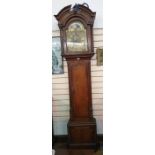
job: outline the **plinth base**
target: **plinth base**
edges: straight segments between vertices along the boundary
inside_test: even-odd
[[[69,120],[68,125],[68,146],[74,148],[72,147],[77,148],[96,148],[97,144],[97,139],[96,124],[96,120],[93,118],[92,120],[84,121],[83,120],[79,121],[73,121]]]

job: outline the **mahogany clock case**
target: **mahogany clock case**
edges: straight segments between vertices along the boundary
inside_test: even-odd
[[[97,140],[96,121],[93,117],[92,108],[92,104],[91,81],[91,58],[94,54],[93,37],[93,25],[96,13],[91,11],[89,8],[83,5],[78,5],[78,10],[71,11],[71,5],[65,7],[55,16],[58,21],[58,25],[60,29],[61,44],[62,50],[62,56],[66,59],[68,66],[69,84],[70,106],[70,118],[67,125],[68,129],[68,146],[73,147],[92,147],[97,145]],[[81,36],[77,35],[81,34]]]

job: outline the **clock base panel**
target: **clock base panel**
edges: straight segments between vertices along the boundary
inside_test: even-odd
[[[73,121],[69,120],[68,125],[68,146],[74,148],[93,148],[91,147],[96,148],[97,144],[97,140],[96,127],[96,120],[94,119],[87,121]]]

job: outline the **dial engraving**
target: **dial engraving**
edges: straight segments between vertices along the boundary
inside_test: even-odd
[[[78,22],[74,22],[70,24],[66,32],[67,38],[67,47],[69,52],[73,52],[74,53],[79,52],[77,53],[81,52],[79,53],[83,52],[87,52],[87,43],[86,30],[81,22],[77,21]]]

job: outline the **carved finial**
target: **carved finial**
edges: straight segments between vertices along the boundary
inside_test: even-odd
[[[89,9],[89,5],[88,4],[84,2],[82,5],[88,7]]]
[[[88,4],[84,2],[85,3],[79,4],[75,3],[74,6],[72,3],[70,10],[72,12],[76,13],[80,11],[80,5],[82,5],[88,8],[89,8],[89,5]]]
[[[80,4],[75,3],[77,4],[73,5],[72,4],[70,11],[77,12],[81,11],[80,10]]]

